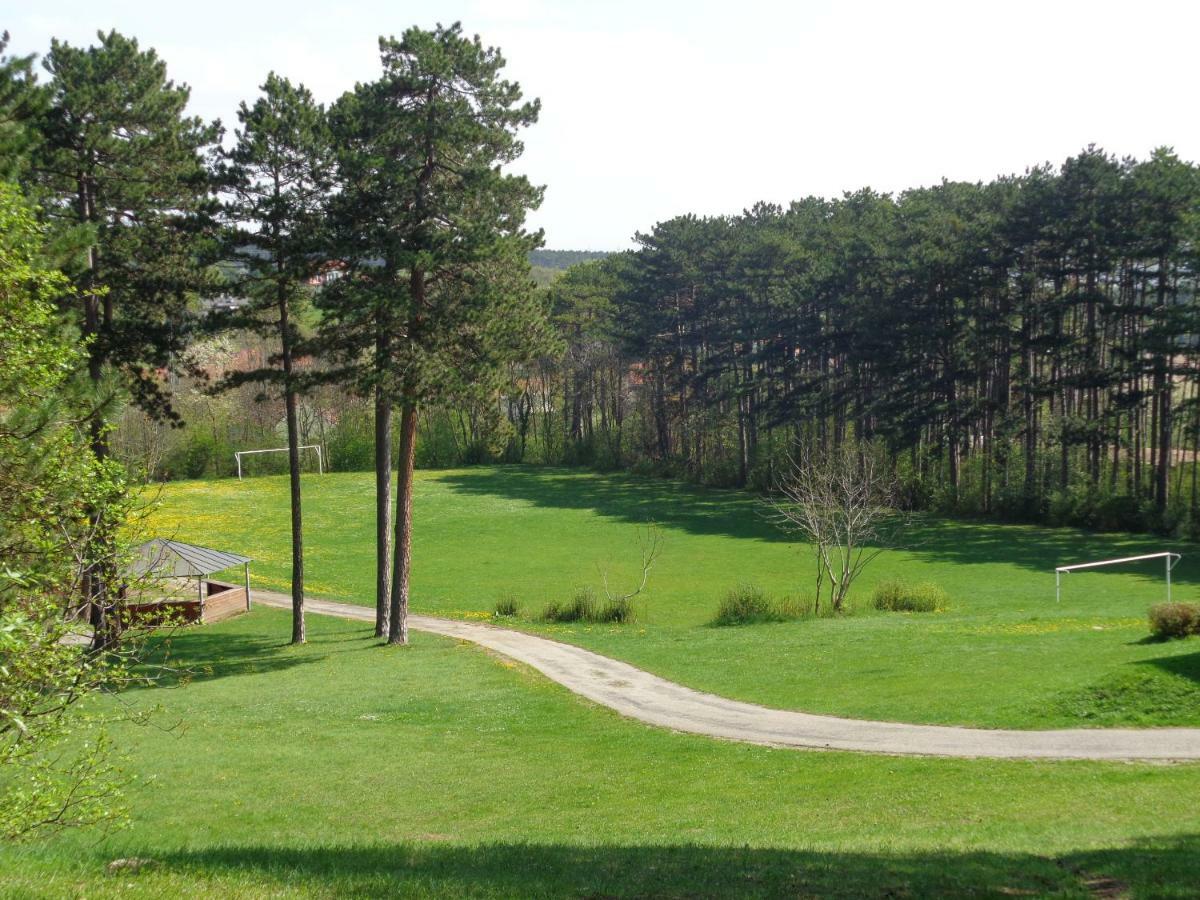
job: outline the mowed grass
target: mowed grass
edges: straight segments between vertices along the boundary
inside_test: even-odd
[[[562,897],[833,896],[858,897],[985,896],[1194,896],[1200,873],[1200,815],[1195,804],[1198,766],[928,759],[766,749],[666,732],[630,722],[471,645],[417,633],[408,649],[383,648],[357,624],[313,616],[308,647],[287,647],[287,613],[262,609],[224,623],[181,631],[171,641],[171,664],[196,673],[190,683],[132,693],[125,700],[138,710],[159,706],[152,727],[124,725],[113,733],[139,780],[131,790],[133,826],[103,839],[86,831],[0,850],[0,896],[23,897]],[[106,871],[110,860],[135,857],[152,861],[140,871]]]
[[[946,612],[921,614],[878,613],[864,609],[852,617],[728,628],[708,626],[724,592],[740,583],[754,583],[773,595],[808,591],[814,566],[809,550],[776,529],[753,496],[634,477],[557,469],[485,467],[416,474],[412,607],[419,612],[485,619],[499,597],[514,595],[529,615],[587,585],[599,588],[602,569],[615,587],[637,583],[639,526],[652,520],[661,526],[666,543],[644,594],[637,599],[638,623],[624,626],[540,625],[527,619],[514,624],[621,658],[693,687],[768,705],[858,717],[999,727],[1200,725],[1200,640],[1159,643],[1148,640],[1146,610],[1165,596],[1161,561],[1065,577],[1062,603],[1055,602],[1053,567],[1058,564],[1175,549],[1185,557],[1174,573],[1176,599],[1200,599],[1200,555],[1167,539],[925,518],[905,538],[906,550],[885,552],[869,567],[854,590],[857,606],[866,608],[873,584],[892,578],[937,582],[951,597]],[[286,482],[281,477],[166,485],[153,521],[156,533],[255,556],[254,584],[280,590],[288,587],[290,558]],[[312,596],[374,604],[373,479],[365,473],[305,478],[306,583]]]

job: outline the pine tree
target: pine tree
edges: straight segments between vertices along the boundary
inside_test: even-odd
[[[10,38],[7,30],[0,35],[0,179],[20,184],[27,176],[29,159],[39,137],[35,121],[43,114],[46,97],[46,90],[38,84],[33,70],[34,56],[12,57],[5,54]]]
[[[39,122],[40,140],[32,159],[33,179],[45,213],[77,248],[77,260],[68,268],[76,289],[64,311],[87,343],[87,375],[98,399],[90,423],[92,451],[100,462],[109,456],[108,423],[112,401],[126,393],[150,415],[179,422],[159,372],[178,365],[195,323],[192,307],[195,294],[215,284],[202,262],[212,246],[208,217],[213,208],[205,153],[219,135],[219,126],[184,116],[189,90],[168,80],[165,65],[154,52],[113,31],[99,36],[99,45],[81,49],[56,40],[43,63],[50,75],[48,107]],[[96,570],[88,574],[95,639],[99,644],[113,637],[104,622],[105,611],[113,604],[115,573]]]
[[[334,127],[344,149],[339,159],[341,252],[350,264],[346,290],[331,292],[329,307],[348,339],[340,343],[344,357],[353,345],[372,362],[367,377],[380,402],[401,411],[388,641],[406,644],[411,538],[412,485],[417,417],[424,404],[479,389],[487,373],[504,371],[507,360],[532,353],[543,313],[533,301],[526,256],[541,240],[523,230],[526,212],[539,204],[542,192],[525,178],[502,172],[523,150],[516,131],[537,121],[538,102],[522,102],[520,86],[498,77],[504,61],[499,52],[463,35],[459,24],[432,30],[408,29],[400,40],[380,39],[383,77],[344,96],[333,111]]]
[[[297,403],[305,382],[295,365],[301,337],[296,315],[309,299],[310,284],[326,265],[323,216],[330,184],[331,154],[324,112],[307,90],[271,72],[253,106],[240,104],[236,146],[226,155],[223,176],[231,198],[224,210],[233,227],[233,256],[242,272],[235,280],[247,301],[223,319],[221,325],[279,339],[280,353],[261,368],[232,372],[218,387],[230,388],[250,382],[272,385],[282,392],[285,404],[289,470],[292,547],[293,644],[305,642],[303,538]]]

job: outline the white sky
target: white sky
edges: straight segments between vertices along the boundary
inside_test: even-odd
[[[1044,161],[1058,162],[1092,142],[1118,155],[1146,156],[1156,145],[1171,145],[1186,160],[1200,159],[1197,41],[1200,31],[1200,2],[1182,0],[950,2],[820,2],[601,0],[404,0],[189,2],[130,0],[0,0],[0,26],[12,32],[12,52],[44,52],[52,35],[80,45],[91,42],[97,29],[115,28],[160,51],[172,77],[192,86],[192,112],[233,125],[238,101],[252,98],[270,69],[304,83],[325,103],[378,72],[377,37],[461,19],[465,30],[502,49],[509,63],[505,74],[543,102],[542,120],[525,134],[526,152],[518,168],[547,188],[546,201],[530,221],[546,231],[546,246],[558,249],[622,249],[637,231],[680,213],[736,213],[761,199],[782,203],[811,194],[832,196],[867,185],[888,192],[949,179],[984,180]]]

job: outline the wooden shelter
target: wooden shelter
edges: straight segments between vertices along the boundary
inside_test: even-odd
[[[162,538],[156,538],[135,548],[131,569],[133,574],[149,583],[163,585],[162,596],[130,602],[125,606],[131,616],[139,619],[152,618],[170,619],[187,623],[211,623],[248,611],[251,605],[249,573],[250,557]],[[243,568],[242,585],[212,579],[211,575],[229,570],[239,566]]]

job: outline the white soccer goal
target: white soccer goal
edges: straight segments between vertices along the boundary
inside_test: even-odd
[[[1181,554],[1170,552],[1162,552],[1150,554],[1056,567],[1056,601],[1061,601],[1061,579],[1063,574],[1068,574],[1073,571],[1161,558],[1165,559],[1166,592],[1167,602],[1171,602],[1171,571],[1181,558]]]
[[[238,451],[234,453],[237,466],[237,471],[239,480],[243,480],[242,460],[242,456],[255,454],[285,452],[289,451],[287,447],[281,448],[274,448],[244,451]],[[316,451],[318,466],[318,473],[323,475],[323,466],[322,451],[320,445],[303,445],[298,448],[300,450],[310,449]]]

